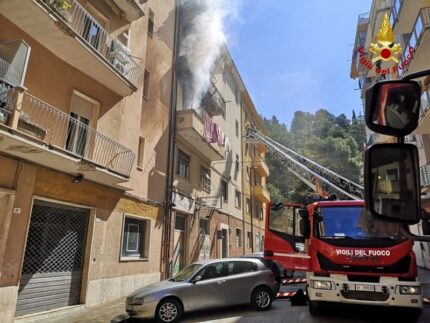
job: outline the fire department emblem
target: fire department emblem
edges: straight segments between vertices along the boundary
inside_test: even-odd
[[[390,24],[389,18],[386,12],[381,27],[376,37],[377,43],[370,43],[369,51],[376,55],[372,60],[373,64],[374,63],[379,60],[387,61],[391,60],[395,62],[395,63],[399,63],[397,56],[402,50],[400,44],[394,43],[395,38]]]

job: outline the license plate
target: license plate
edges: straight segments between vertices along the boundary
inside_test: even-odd
[[[355,287],[356,291],[360,291],[373,292],[375,291],[375,286],[373,285],[366,285],[356,284]]]

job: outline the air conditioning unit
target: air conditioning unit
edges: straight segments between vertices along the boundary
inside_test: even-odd
[[[126,75],[128,72],[127,66],[118,60],[114,58],[113,63],[112,63],[116,70],[120,72],[121,74]]]

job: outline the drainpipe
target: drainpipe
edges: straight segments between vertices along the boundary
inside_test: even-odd
[[[250,218],[251,232],[251,252],[254,253],[254,238],[253,221],[254,201],[254,168],[252,167],[252,163],[251,161],[250,174],[250,182],[251,202]]]
[[[168,137],[168,157],[167,155],[168,166],[166,182],[166,201],[164,222],[163,243],[163,253],[162,260],[164,268],[163,278],[165,279],[170,276],[170,251],[171,235],[172,203],[173,205],[172,196],[173,190],[174,168],[175,151],[176,125],[176,114],[177,92],[177,77],[176,68],[177,70],[178,57],[180,18],[180,0],[175,0],[175,13],[174,36],[172,67],[171,98]]]

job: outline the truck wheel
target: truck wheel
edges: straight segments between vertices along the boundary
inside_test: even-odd
[[[258,311],[268,310],[271,306],[272,302],[272,292],[269,288],[264,286],[260,286],[255,289],[252,293],[251,298],[251,305]]]
[[[321,314],[322,312],[321,304],[319,302],[308,300],[308,305],[311,316],[317,316]]]
[[[416,323],[418,320],[422,312],[422,310],[418,308],[415,308],[411,309],[404,309],[400,314],[401,321],[407,323]]]
[[[166,322],[172,323],[179,322],[182,316],[183,312],[182,306],[176,299],[172,298],[167,298],[163,300],[162,300],[157,307],[155,318],[156,316],[156,321],[162,323],[168,323]]]

